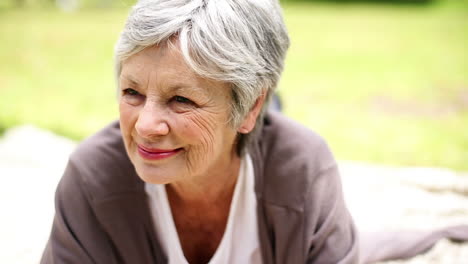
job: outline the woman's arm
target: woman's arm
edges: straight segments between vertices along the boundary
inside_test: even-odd
[[[319,153],[316,157],[316,166],[318,169],[314,176],[314,180],[310,185],[307,194],[307,200],[305,209],[306,225],[306,233],[309,249],[307,263],[316,263],[345,264],[358,263],[359,246],[356,228],[344,202],[340,176],[336,163],[326,143],[322,141],[318,148]]]
[[[55,205],[56,210],[51,233],[40,263],[42,264],[63,263],[75,263],[79,264],[96,263],[118,263],[111,252],[110,244],[106,236],[93,212],[91,205],[78,170],[72,161],[70,161],[56,190]]]

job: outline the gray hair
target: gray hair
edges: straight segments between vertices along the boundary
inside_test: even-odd
[[[262,93],[266,93],[266,102],[268,102],[278,83],[283,68],[286,52],[289,46],[289,40],[286,28],[283,21],[281,9],[277,0],[141,0],[132,8],[123,31],[118,39],[115,50],[116,77],[120,76],[122,63],[125,59],[142,50],[151,46],[169,42],[171,38],[177,38],[180,50],[187,64],[194,72],[203,77],[224,82],[230,83],[232,88],[231,125],[236,129],[254,105],[257,99]],[[240,135],[238,139],[238,153],[242,152],[251,135],[261,128],[260,122],[268,104],[265,103],[253,132],[245,135]]]

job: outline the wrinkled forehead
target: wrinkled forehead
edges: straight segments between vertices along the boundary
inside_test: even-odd
[[[179,48],[165,43],[150,46],[142,49],[126,58],[122,62],[122,69],[120,75],[131,72],[136,73],[143,71],[154,70],[177,71],[184,74],[184,76],[189,75],[189,76],[196,75],[185,62]]]
[[[126,59],[122,63],[122,69],[119,78],[120,85],[131,85],[141,87],[153,87],[153,86],[177,88],[181,87],[197,89],[212,93],[217,93],[217,90],[230,90],[230,85],[225,82],[214,80],[200,76],[191,69],[184,59],[177,45],[173,44],[155,45],[144,49]]]

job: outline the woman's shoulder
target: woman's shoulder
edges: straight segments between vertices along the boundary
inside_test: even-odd
[[[142,188],[142,184],[137,175],[132,164],[127,156],[120,130],[119,121],[114,121],[103,129],[86,139],[78,145],[75,151],[71,154],[68,166],[73,166],[76,175],[72,175],[67,177],[79,177],[79,179],[86,188],[98,198],[114,194]]]
[[[274,156],[283,157],[284,162],[305,163],[308,167],[316,165],[315,169],[322,169],[336,164],[326,140],[316,132],[294,120],[280,113],[275,112],[271,112],[266,115],[261,137],[266,147],[269,148],[268,154]]]
[[[277,205],[282,205],[290,207],[302,207],[304,202],[305,195],[314,187],[315,183],[319,180],[333,186],[339,182],[334,172],[330,175],[329,171],[336,171],[337,167],[336,162],[324,138],[312,130],[281,114],[271,112],[266,115],[263,129],[256,145],[259,146],[259,151],[253,156],[257,156],[255,160],[260,164],[258,172],[261,179],[259,182],[263,187],[262,195],[267,200]],[[280,193],[285,195],[278,195]]]
[[[75,151],[71,154],[71,159],[79,161],[84,161],[89,164],[93,164],[99,162],[104,162],[112,160],[116,158],[120,159],[125,155],[125,150],[120,130],[120,126],[118,121],[113,121],[105,127],[99,131],[82,141],[77,147]]]

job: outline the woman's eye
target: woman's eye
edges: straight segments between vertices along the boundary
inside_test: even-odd
[[[136,106],[136,105],[140,105],[145,100],[145,96],[143,95],[137,91],[131,88],[127,88],[122,90],[122,94],[121,98],[122,102],[126,102],[128,104]]]
[[[172,99],[175,99],[173,100],[179,103],[183,103],[188,104],[194,103],[191,100],[181,96],[176,96]]]
[[[129,88],[127,88],[123,90],[123,94],[125,95],[129,95],[134,96],[140,95],[139,92],[136,91],[136,90]]]

